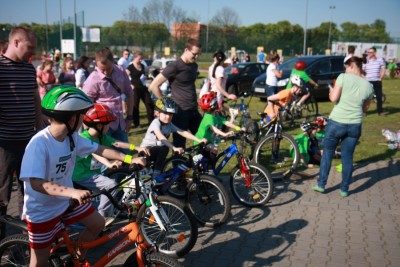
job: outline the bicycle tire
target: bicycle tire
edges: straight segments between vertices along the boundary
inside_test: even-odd
[[[273,180],[278,179],[289,178],[297,167],[299,161],[300,155],[299,149],[294,139],[288,134],[284,133],[278,134],[279,142],[274,142],[276,133],[271,133],[261,139],[256,146],[254,152],[253,161],[265,167],[271,174]],[[274,143],[278,145],[277,152],[273,154],[273,147]]]
[[[273,180],[270,174],[266,168],[261,165],[256,163],[250,162],[249,165],[253,180],[250,186],[247,185],[245,180],[241,173],[241,171],[239,168],[235,168],[231,173],[230,180],[231,189],[234,197],[241,203],[246,206],[251,207],[261,206],[266,204],[271,198],[273,193]]]
[[[196,184],[194,181],[190,181],[187,188],[187,195],[186,200],[190,210],[200,225],[212,228],[219,226],[225,223],[230,215],[231,207],[231,202],[228,193],[223,185],[213,176],[204,174],[199,174],[200,184]]]
[[[21,234],[16,234],[7,237],[0,241],[0,256],[1,260],[0,262],[0,266],[4,267],[19,266],[29,266],[30,260],[30,252],[29,239],[27,235]]]
[[[183,199],[185,199],[187,190],[187,185],[188,185],[187,181],[192,179],[193,174],[192,170],[188,172],[183,174],[175,180],[173,184],[168,188],[168,194],[176,198]],[[166,160],[163,169],[162,173],[166,172],[178,164],[183,164],[187,165],[189,160],[181,156],[179,157],[172,157]]]
[[[173,267],[183,267],[184,265],[174,258],[170,256],[160,253],[156,253],[146,254],[145,257],[145,263],[144,263],[146,267],[158,266]],[[135,253],[134,251],[127,259],[123,265],[123,267],[138,267],[139,265],[137,261],[136,251]]]
[[[140,207],[137,217],[143,236],[148,242],[156,244],[162,253],[173,256],[181,257],[187,254],[194,246],[197,240],[198,234],[198,228],[196,220],[186,206],[181,201],[169,196],[158,196],[158,201],[165,212],[168,219],[169,223],[164,220],[162,215],[159,213],[160,218],[162,219],[167,231],[163,232],[156,222],[154,221],[154,217],[149,207],[145,204]]]

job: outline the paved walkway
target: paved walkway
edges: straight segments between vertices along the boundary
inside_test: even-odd
[[[232,215],[228,223],[216,229],[200,228],[198,240],[195,247],[184,259],[179,259],[187,266],[195,267],[214,266],[222,267],[229,266],[314,266],[335,267],[400,266],[400,159],[366,164],[359,164],[354,173],[354,181],[350,188],[350,197],[340,198],[338,187],[342,176],[332,168],[327,189],[325,194],[316,193],[310,189],[318,173],[318,169],[311,169],[293,177],[290,181],[277,183],[275,196],[265,207],[251,209],[243,207],[233,200]],[[109,266],[121,266],[129,253],[125,253],[113,261]],[[106,250],[98,249],[90,253],[91,259],[103,254]],[[8,214],[17,215],[16,201],[13,201]]]

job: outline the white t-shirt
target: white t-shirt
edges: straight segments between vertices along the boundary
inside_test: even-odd
[[[276,70],[276,65],[274,63],[270,63],[266,71],[266,84],[270,86],[277,86],[277,78],[273,70]]]
[[[130,63],[129,59],[127,59],[123,57],[121,57],[118,61],[118,65],[122,66],[124,70],[127,68]]]
[[[72,176],[75,164],[76,156],[83,157],[96,151],[98,147],[98,144],[82,137],[76,131],[73,135],[75,146],[74,150],[70,152],[70,142],[68,136],[61,142],[56,140],[51,134],[48,127],[35,135],[28,144],[25,151],[22,162],[20,178],[24,183],[24,202],[22,218],[35,223],[48,221],[62,214],[69,207],[69,198],[52,196],[41,193],[32,189],[29,179],[32,177],[54,182],[62,186],[73,187]]]
[[[86,69],[80,68],[76,71],[75,76],[75,83],[76,87],[81,89],[83,88],[78,86],[86,81],[85,70]]]
[[[211,84],[211,91],[213,91],[217,93],[217,97],[218,101],[222,100],[223,96],[221,92],[218,90],[216,85],[217,81],[218,78],[222,78],[222,87],[225,89],[227,79],[228,78],[224,76],[224,69],[222,66],[218,66],[216,69],[215,74],[215,78],[213,77],[212,76],[215,63],[213,63],[209,68],[209,73],[208,77],[209,77]]]

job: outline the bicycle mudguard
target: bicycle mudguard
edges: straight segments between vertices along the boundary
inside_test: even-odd
[[[0,221],[7,224],[11,225],[24,230],[28,232],[26,222],[19,219],[13,217],[9,215],[2,215],[4,216],[0,216]]]

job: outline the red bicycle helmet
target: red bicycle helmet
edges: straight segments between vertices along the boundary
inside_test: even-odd
[[[217,97],[216,93],[214,92],[210,92],[206,94],[205,94],[201,97],[199,102],[200,108],[204,111],[208,111],[208,112],[216,110],[218,108]]]
[[[318,126],[318,127],[322,129],[326,126],[327,122],[327,118],[322,116],[319,116],[315,118],[314,121]]]
[[[89,126],[92,126],[98,123],[103,124],[107,124],[111,122],[116,120],[117,118],[108,106],[101,104],[95,103],[93,107],[92,108],[88,110],[84,116],[84,123]]]
[[[304,61],[300,60],[296,62],[295,67],[296,70],[304,70],[307,66],[307,65]]]

